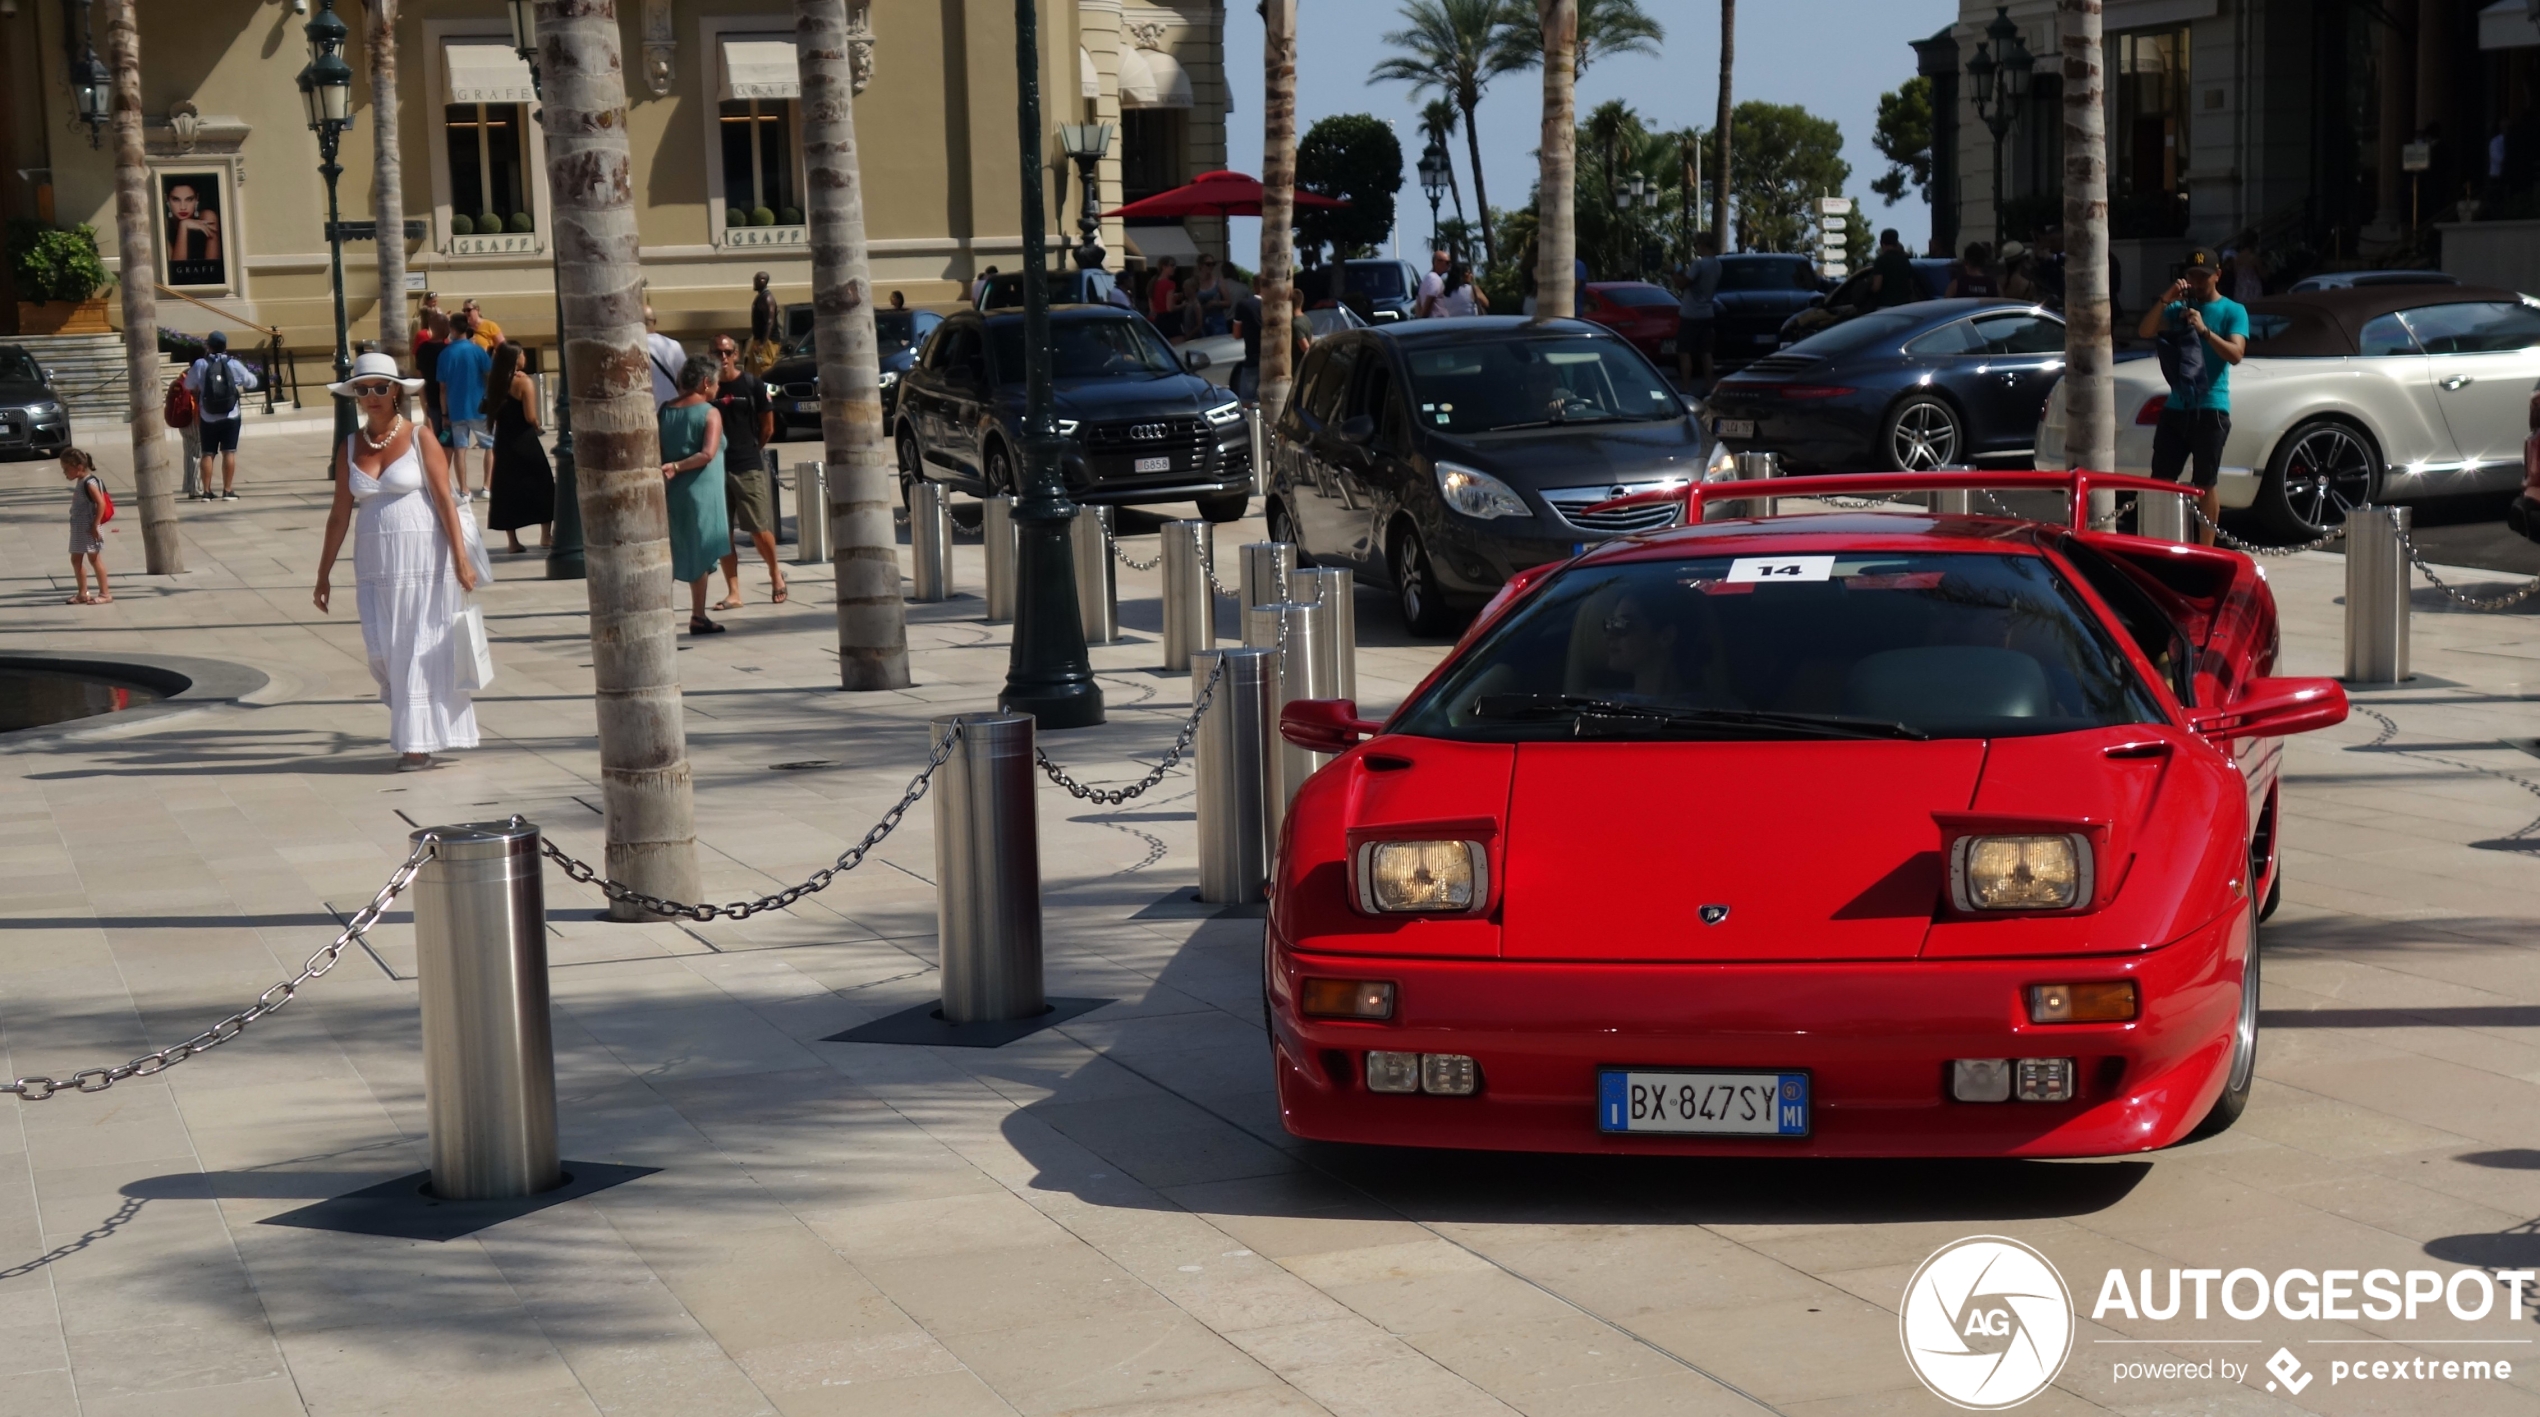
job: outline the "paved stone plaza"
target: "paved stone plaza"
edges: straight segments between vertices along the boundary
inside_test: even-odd
[[[1707,1162],[1364,1151],[1295,1143],[1278,1126],[1261,1029],[1259,917],[1199,906],[1189,769],[1117,810],[1039,792],[1051,992],[1117,1001],[997,1051],[819,1041],[935,996],[932,809],[921,806],[863,867],[790,913],[713,926],[605,924],[597,893],[547,875],[563,1149],[569,1163],[654,1169],[622,1184],[444,1243],[262,1223],[425,1166],[411,927],[402,909],[291,1008],[219,1052],[100,1095],[0,1106],[0,1414],[547,1414],[1315,1413],[1409,1416],[1943,1412],[1899,1354],[1897,1311],[1908,1274],[1947,1241],[1995,1233],[2033,1244],[2059,1266],[2082,1312],[2071,1361],[2028,1410],[2540,1413],[2540,1326],[2503,1317],[2229,1322],[2090,1317],[2108,1269],[2508,1270],[2540,1263],[2540,762],[2509,743],[2540,733],[2540,618],[2456,613],[2420,594],[2412,685],[2358,693],[2347,725],[2291,742],[2285,783],[2287,896],[2266,934],[2265,1029],[2249,1114],[2224,1138],[2131,1159],[2066,1163]],[[194,656],[268,675],[244,703],[0,750],[0,1072],[66,1073],[183,1039],[290,973],[380,886],[416,826],[525,813],[577,856],[601,849],[583,588],[502,556],[485,605],[502,678],[478,703],[486,746],[424,775],[395,774],[345,578],[332,618],[308,602],[325,501],[322,436],[251,437],[238,504],[182,504],[191,573],[172,583],[141,578],[137,508],[112,524],[113,607],[65,607],[63,483],[52,463],[0,467],[0,650]],[[792,604],[768,607],[760,569],[729,635],[680,641],[702,866],[713,900],[797,881],[864,833],[923,761],[929,714],[989,707],[1006,663],[1006,629],[981,625],[977,543],[958,547],[959,599],[910,609],[914,689],[841,696],[826,568],[795,568]],[[1189,705],[1188,677],[1161,673],[1154,576],[1122,572],[1126,642],[1094,651],[1112,721],[1043,742],[1082,778],[1128,781],[1166,749]],[[2340,669],[2342,561],[2316,553],[2272,563],[2291,674]],[[1389,708],[1436,658],[1371,591],[1361,599],[1361,694]],[[2513,1364],[2501,1382],[2329,1382],[2332,1359],[2477,1357]],[[2118,1365],[2216,1359],[2247,1376],[2126,1377]],[[2308,1371],[2274,1392],[2264,1363],[2282,1346]],[[1220,561],[1260,526],[1219,528]]]

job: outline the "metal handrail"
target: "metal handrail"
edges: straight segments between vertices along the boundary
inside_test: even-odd
[[[201,299],[153,281],[154,287],[161,294],[175,297],[249,330],[253,330],[268,340],[278,342],[282,336],[279,328],[259,326],[231,312],[223,310]]]
[[[172,296],[263,336],[260,379],[265,397],[265,412],[269,415],[276,411],[276,366],[284,357],[281,332],[278,327],[262,327],[198,298],[153,281],[154,287],[159,293]],[[293,367],[294,380],[293,403],[298,404],[295,361]]]

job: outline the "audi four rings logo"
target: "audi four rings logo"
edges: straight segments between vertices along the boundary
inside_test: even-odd
[[[1161,440],[1168,435],[1168,425],[1161,423],[1134,424],[1129,430],[1129,435],[1132,440],[1147,441]]]
[[[2055,1267],[2037,1250],[2007,1237],[1977,1236],[1954,1242],[1928,1257],[1908,1281],[1899,1321],[1901,1342],[1910,1367],[1927,1388],[1952,1405],[1974,1410],[1996,1410],[2023,1404],[2051,1383],[2069,1356],[2074,1341],[2075,1315],[2069,1292]]]

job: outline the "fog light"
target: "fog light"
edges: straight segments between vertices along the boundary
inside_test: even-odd
[[[2074,1060],[2069,1058],[2018,1059],[2016,1096],[2022,1102],[2062,1102],[2073,1097]]]
[[[1419,1092],[1421,1085],[1421,1055],[1413,1052],[1371,1051],[1366,1054],[1365,1070],[1366,1084],[1370,1092],[1398,1094]]]
[[[1473,1058],[1463,1055],[1421,1054],[1421,1083],[1423,1092],[1440,1095],[1465,1096],[1473,1094],[1478,1087],[1478,1066]]]
[[[2130,1021],[2139,1015],[2139,994],[2134,980],[2113,981],[2031,986],[2028,991],[2028,1009],[2031,1022],[2041,1023]]]
[[[2011,1065],[2008,1059],[1958,1059],[1952,1063],[1952,1096],[1960,1102],[2003,1102],[2009,1100],[2011,1089]]]
[[[1300,1005],[1307,1016],[1332,1018],[1389,1019],[1394,1011],[1395,986],[1392,982],[1307,978],[1300,985]]]

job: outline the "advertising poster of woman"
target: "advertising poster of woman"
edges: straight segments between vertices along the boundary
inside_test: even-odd
[[[230,284],[227,272],[227,244],[223,228],[222,189],[219,173],[161,173],[159,179],[164,215],[163,245],[167,284],[174,288],[225,288]]]

